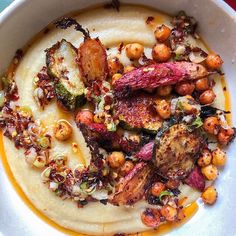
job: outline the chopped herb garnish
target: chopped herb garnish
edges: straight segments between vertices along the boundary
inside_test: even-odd
[[[162,191],[159,196],[159,199],[162,200],[162,197],[166,196],[170,196],[173,194],[171,192],[167,191]]]
[[[199,115],[193,122],[192,125],[196,128],[200,128],[203,124],[202,120]]]

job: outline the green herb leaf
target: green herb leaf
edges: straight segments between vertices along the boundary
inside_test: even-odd
[[[104,111],[105,100],[103,96],[102,98],[101,96],[100,101],[98,104],[98,108],[100,111]]]
[[[176,54],[174,58],[174,60],[176,60],[177,61],[182,60],[182,55],[180,54]]]
[[[171,192],[167,191],[162,191],[159,196],[159,199],[162,200],[162,197],[166,196],[170,196],[173,194]]]
[[[89,187],[87,185],[89,184],[86,182],[82,182],[80,185],[80,189],[83,190],[85,190]]]
[[[200,128],[203,124],[202,120],[201,119],[199,115],[193,122],[192,125],[196,128]]]

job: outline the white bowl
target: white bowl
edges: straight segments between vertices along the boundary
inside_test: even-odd
[[[128,0],[122,2],[126,3],[139,4],[153,7],[168,13],[173,14],[180,10],[185,10],[188,14],[193,16],[198,20],[201,34],[203,38],[213,50],[217,51],[222,57],[224,61],[224,71],[231,96],[233,117],[233,123],[236,124],[236,94],[235,92],[236,84],[236,13],[227,4],[220,0],[145,0]],[[17,49],[21,47],[38,32],[53,20],[67,13],[72,11],[86,8],[95,4],[102,4],[107,1],[99,0],[95,1],[83,0],[32,0],[15,0],[11,5],[0,14],[0,74],[3,73]],[[216,204],[212,207],[199,206],[199,210],[193,218],[183,226],[169,233],[168,235],[187,235],[196,236],[200,235],[205,236],[212,235],[216,236],[227,235],[231,236],[236,235],[236,228],[234,211],[236,207],[236,143],[232,143],[228,150],[228,162],[216,184],[220,196]],[[49,226],[36,216],[32,212],[21,200],[11,186],[2,170],[2,166],[0,163],[0,187],[1,191],[0,198],[0,235],[28,235],[26,236],[35,235],[63,235],[59,231]]]

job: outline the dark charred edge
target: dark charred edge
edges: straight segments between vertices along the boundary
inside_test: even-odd
[[[224,114],[228,114],[232,113],[230,111],[226,111],[210,106],[202,106],[201,108],[201,112],[200,116],[201,118],[205,118],[216,115],[217,111],[223,112]]]
[[[46,55],[46,60],[47,72],[49,76],[53,79],[55,79],[54,76],[49,69],[49,68],[51,64],[51,57],[52,59],[51,54],[52,54],[60,47],[60,43],[59,41],[56,43],[50,48],[45,49]]]
[[[175,117],[171,117],[167,122],[163,124],[163,125],[157,132],[155,139],[155,146],[154,144],[155,149],[154,150],[160,145],[160,140],[165,133],[174,125],[178,123],[178,119]]]
[[[107,9],[115,9],[118,13],[120,10],[120,5],[121,5],[119,0],[112,0],[111,2],[104,5],[104,8]]]
[[[87,125],[81,124],[77,124],[78,127],[82,133],[86,143],[90,150],[91,154],[91,161],[94,162],[97,160],[99,160],[103,159],[103,155],[101,154],[100,154],[99,150],[99,146],[97,142],[92,139],[92,137],[90,137],[88,127],[85,126]]]
[[[23,58],[24,54],[22,49],[17,49],[15,53],[14,58],[20,60]]]
[[[82,25],[80,24],[74,19],[70,17],[65,17],[63,18],[62,18],[54,23],[56,27],[62,29],[66,29],[74,25],[74,29],[81,32],[82,33],[83,33],[85,39],[91,38],[90,37],[90,33],[88,29],[84,29]]]
[[[118,51],[121,55],[122,50],[124,46],[124,44],[125,43],[121,42],[118,48]]]

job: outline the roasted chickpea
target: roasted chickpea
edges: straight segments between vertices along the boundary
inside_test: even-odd
[[[164,97],[170,95],[172,91],[172,86],[170,85],[166,85],[168,86],[162,86],[157,88],[157,95]]]
[[[182,83],[178,83],[175,87],[175,90],[178,94],[183,96],[187,95],[191,95],[193,92],[195,88],[195,84],[192,82],[180,82]]]
[[[210,164],[212,160],[212,155],[211,153],[208,149],[204,149],[201,153],[201,155],[198,160],[197,162],[200,167],[202,167],[206,166]]]
[[[151,194],[157,197],[159,196],[161,192],[165,190],[165,185],[164,184],[160,182],[157,182],[153,184],[151,188]]]
[[[153,59],[159,62],[164,62],[168,61],[171,57],[171,49],[167,46],[164,44],[157,44],[153,47],[152,51],[152,55]]]
[[[177,217],[177,213],[178,213],[176,208],[173,207],[168,205],[164,205],[161,209],[160,212],[163,217],[166,217],[164,218],[168,221],[175,221]]]
[[[144,212],[143,211],[141,215],[141,219],[143,223],[143,224],[149,227],[157,227],[160,223],[161,222],[160,219],[160,214],[158,210],[157,209],[153,209],[147,208]]]
[[[229,127],[230,128],[221,128],[218,134],[217,138],[220,143],[224,145],[227,145],[233,138],[235,134],[235,130],[233,128]]]
[[[122,166],[120,170],[121,170],[122,175],[127,175],[134,167],[134,165],[132,161],[125,161],[124,165]]]
[[[167,101],[163,99],[163,100],[158,101],[156,104],[156,110],[160,117],[164,119],[168,119],[170,117],[171,113],[170,105]]]
[[[135,69],[135,67],[131,65],[129,65],[124,68],[124,73],[130,72],[131,71]]]
[[[119,152],[115,151],[111,153],[108,157],[108,161],[109,165],[113,168],[118,168],[124,165],[125,161],[125,157],[123,153],[121,152]]]
[[[111,84],[114,85],[116,81],[120,79],[122,76],[122,74],[118,73],[116,75],[115,73],[112,77],[112,79]]]
[[[200,78],[202,79],[198,79],[195,83],[195,89],[198,91],[204,91],[208,89],[209,89],[209,83],[208,78]]]
[[[216,189],[212,186],[210,186],[206,188],[202,194],[201,197],[204,203],[211,205],[215,203],[217,199],[217,194],[218,196]]]
[[[212,151],[212,163],[216,166],[224,166],[226,162],[226,153],[222,150],[220,148],[216,148],[216,149]]]
[[[216,179],[218,175],[218,170],[216,166],[211,164],[210,165],[203,167],[202,167],[201,171],[204,176],[209,180],[212,181]]]
[[[124,68],[123,66],[117,57],[115,57],[108,60],[109,75],[112,76],[115,74],[120,73],[122,73]]]
[[[206,64],[209,69],[213,69],[214,70],[220,69],[221,65],[222,67],[223,61],[220,56],[214,53],[210,53],[210,55],[209,53],[206,59]]]
[[[170,28],[163,24],[162,25],[157,27],[154,33],[155,37],[158,41],[162,43],[162,42],[166,41],[169,37],[171,33],[171,32]]]
[[[209,89],[210,90],[207,90],[200,95],[199,99],[200,103],[204,105],[213,103],[216,97],[215,92],[214,94],[213,90]]]
[[[141,57],[144,51],[144,49],[143,45],[142,45],[138,43],[134,43],[126,45],[126,47],[125,48],[127,57],[131,58],[129,59],[137,60]]]
[[[210,134],[217,135],[219,131],[219,119],[217,117],[211,116],[213,117],[208,117],[204,120],[203,127],[206,132]]]
[[[94,116],[94,114],[89,110],[86,109],[79,111],[76,116],[76,122],[85,124],[87,125],[93,122]]]
[[[56,125],[55,127],[54,134],[55,134],[55,138],[59,140],[60,141],[64,141],[70,138],[72,134],[72,128],[69,122],[65,120],[59,120]]]

